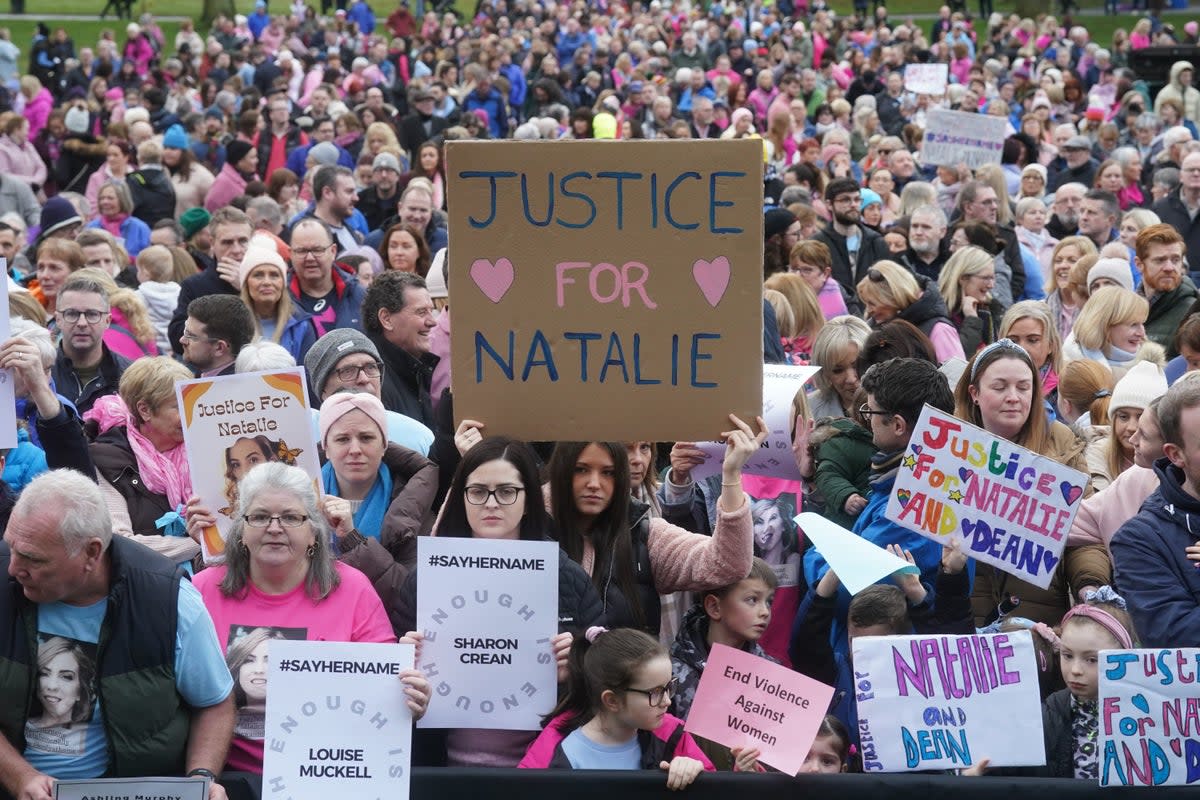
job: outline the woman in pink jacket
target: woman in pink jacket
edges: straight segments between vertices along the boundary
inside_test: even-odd
[[[1108,487],[1083,501],[1070,530],[1067,547],[1091,544],[1103,544],[1107,547],[1117,531],[1137,513],[1143,503],[1161,484],[1153,463],[1163,455],[1164,440],[1158,423],[1157,410],[1161,398],[1156,398],[1141,414],[1133,440],[1134,448],[1134,465],[1125,470],[1112,481]]]
[[[12,115],[6,120],[0,135],[0,174],[18,179],[31,185],[32,189],[37,192],[45,182],[47,177],[47,166],[29,140],[30,123],[24,116]]]
[[[53,97],[49,89],[45,88],[35,76],[29,75],[23,75],[19,82],[19,89],[25,100],[24,117],[29,123],[29,138],[35,138],[45,126],[54,104]]]
[[[142,31],[139,25],[131,22],[127,27],[127,41],[124,47],[122,55],[124,61],[133,61],[137,75],[143,75],[147,73],[155,56],[155,50],[148,38]]]
[[[723,465],[722,490],[717,506],[717,522],[712,537],[687,531],[653,516],[646,505],[632,500],[628,452],[622,442],[559,442],[548,464],[550,507],[562,549],[588,573],[604,602],[607,621],[614,626],[638,627],[657,636],[660,624],[660,595],[678,591],[702,591],[735,582],[749,574],[753,553],[753,529],[749,506],[741,484],[742,467],[766,440],[766,423],[759,417],[757,435],[748,425],[731,414],[733,429],[721,435],[727,444]]]

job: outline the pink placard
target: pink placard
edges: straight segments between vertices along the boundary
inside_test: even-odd
[[[756,747],[761,751],[760,762],[794,776],[801,768],[833,696],[833,688],[770,661],[724,645],[713,644],[684,728],[689,732],[729,747]]]

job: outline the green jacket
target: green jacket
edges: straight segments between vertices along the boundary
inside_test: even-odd
[[[870,432],[847,418],[839,418],[830,423],[838,432],[818,447],[816,454],[816,470],[813,484],[825,501],[825,518],[848,529],[853,529],[855,517],[848,515],[844,508],[847,499],[855,493],[867,498],[871,459],[876,451]]]
[[[1180,354],[1175,346],[1176,333],[1196,301],[1198,295],[1197,290],[1190,277],[1185,276],[1179,287],[1172,291],[1154,298],[1150,303],[1149,315],[1145,325],[1146,338],[1166,348],[1168,361]]]

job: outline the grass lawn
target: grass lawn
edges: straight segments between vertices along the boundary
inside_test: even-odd
[[[13,43],[27,52],[40,14],[62,14],[97,15],[105,0],[27,0],[25,18],[2,21],[0,25],[10,28]],[[65,26],[78,47],[92,45],[105,29],[114,31],[119,42],[124,40],[124,21],[110,17],[102,23],[98,18],[87,21],[47,22],[52,27]],[[1129,30],[1139,17],[1135,14],[1122,14],[1115,16],[1087,16],[1081,18],[1095,40],[1105,44],[1111,41],[1113,31],[1120,26]],[[135,4],[135,15],[147,11],[158,15],[196,17],[200,4],[199,0],[141,0]],[[922,14],[936,12],[942,0],[907,0],[896,4],[904,13],[893,12],[893,16],[903,18],[903,14]],[[1188,11],[1165,13],[1162,18],[1180,30],[1186,21],[1200,18],[1200,9],[1193,8]],[[372,0],[377,17],[384,18],[392,9],[392,0]],[[240,12],[249,14],[253,9],[254,0],[232,0]],[[173,41],[179,23],[163,22],[162,26],[169,42]],[[840,13],[848,13],[852,7],[850,0],[837,0],[832,6]],[[458,7],[467,14],[474,10],[474,0],[459,0]],[[1079,0],[1085,8],[1102,7],[1102,0]],[[997,9],[1005,14],[1011,10],[1012,3],[1002,1],[996,3]],[[275,11],[282,10],[286,0],[269,0]],[[0,11],[8,10],[0,4]]]

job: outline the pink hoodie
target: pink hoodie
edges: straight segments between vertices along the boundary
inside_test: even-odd
[[[1159,480],[1154,470],[1134,465],[1125,470],[1106,488],[1083,501],[1071,528],[1067,543],[1068,547],[1092,544],[1103,544],[1107,547],[1118,529],[1133,517],[1147,498],[1159,487]]]
[[[565,712],[550,721],[530,746],[525,756],[518,764],[518,768],[535,769],[549,768],[558,745],[565,737],[558,728],[570,716]],[[676,755],[689,757],[701,761],[706,771],[715,771],[713,764],[700,749],[690,734],[684,732],[676,747]],[[654,736],[663,741],[667,741],[677,728],[685,723],[669,713],[664,716],[662,723],[652,732]]]

